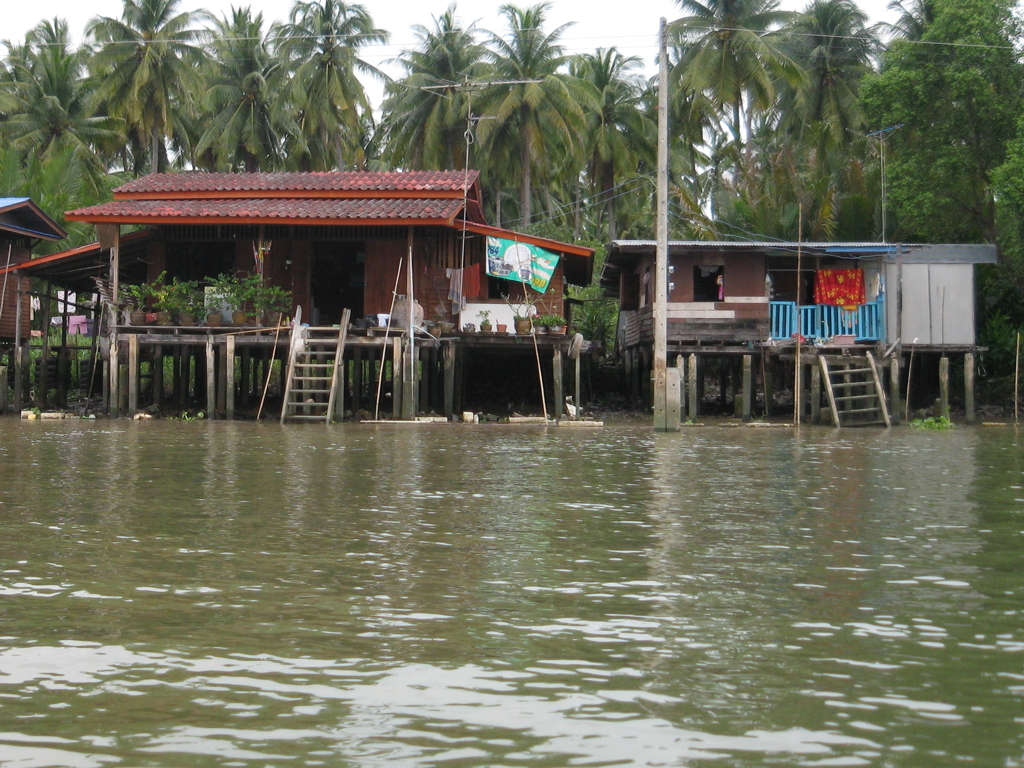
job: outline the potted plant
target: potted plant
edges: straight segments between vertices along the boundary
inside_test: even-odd
[[[527,335],[532,332],[533,318],[536,314],[535,305],[540,298],[540,294],[531,295],[531,288],[523,286],[524,293],[523,297],[514,301],[506,294],[504,298],[514,315],[514,323],[516,334]]]
[[[173,317],[172,310],[167,308],[169,302],[173,305],[174,301],[171,295],[174,291],[166,282],[166,272],[161,272],[159,276],[148,284],[147,288],[151,299],[157,325],[168,326],[172,324]]]
[[[537,317],[534,320],[534,324],[540,332],[545,333],[561,334],[564,333],[565,323],[565,319],[559,315],[550,314]]]
[[[190,314],[195,302],[193,296],[198,293],[198,284],[194,281],[184,281],[174,278],[169,284],[162,281],[154,287],[155,307],[157,311],[159,325],[170,325],[176,315],[182,325],[196,325],[195,315]]]
[[[263,319],[264,325],[276,326],[280,325],[282,317],[291,307],[292,293],[279,286],[265,285],[257,285],[252,302],[254,313]]]
[[[470,323],[464,323],[462,329],[463,333],[472,334],[476,332],[476,328],[474,324]]]
[[[232,310],[232,322],[236,325],[243,325],[247,324],[249,317],[247,308],[252,306],[253,301],[260,286],[260,279],[258,275],[251,274],[241,277],[229,274],[221,274],[211,282],[214,292],[220,295]]]
[[[145,304],[149,300],[151,291],[148,284],[129,284],[120,284],[118,298],[128,312],[128,320],[131,325],[145,325],[146,319]]]
[[[486,310],[482,310],[477,313],[477,317],[480,322],[480,329],[481,333],[492,333],[492,325],[490,321],[490,311]]]
[[[224,325],[224,319],[222,309],[224,302],[223,296],[215,289],[204,293],[203,300],[203,307],[206,314],[205,324],[209,327],[219,327]]]
[[[187,287],[182,298],[179,314],[179,324],[183,326],[197,326],[200,318],[205,312],[205,294],[196,280],[185,283]]]

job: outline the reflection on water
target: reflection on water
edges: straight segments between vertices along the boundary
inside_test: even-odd
[[[286,427],[241,424],[0,422],[0,766],[457,765],[461,766],[670,765],[998,765],[1024,765],[1024,628],[1021,621],[1024,460],[1016,432],[960,429],[950,432],[706,429],[665,436],[626,426],[590,432],[483,426]]]

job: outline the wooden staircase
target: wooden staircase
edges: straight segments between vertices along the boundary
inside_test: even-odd
[[[869,350],[863,355],[819,355],[819,361],[825,384],[833,422],[837,427],[852,426],[870,426],[874,425],[890,427],[891,423],[875,359]]]
[[[300,421],[318,421],[330,424],[343,405],[341,393],[342,378],[339,374],[343,360],[350,314],[350,310],[345,309],[341,319],[340,328],[298,326],[293,329],[289,351],[288,369],[281,414],[281,424],[289,420]]]

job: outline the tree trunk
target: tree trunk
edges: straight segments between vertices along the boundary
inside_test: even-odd
[[[600,165],[600,173],[601,193],[605,203],[605,214],[607,218],[607,228],[609,241],[614,241],[618,238],[616,215],[614,165],[609,161],[603,161]]]
[[[159,173],[159,163],[160,131],[158,126],[154,125],[151,136],[150,159],[150,173]]]
[[[531,200],[532,196],[530,166],[530,155],[528,145],[524,134],[520,140],[520,152],[521,170],[522,176],[521,180],[520,201],[520,225],[529,225],[531,222]]]
[[[574,237],[577,241],[581,239],[581,181],[579,176],[577,176],[575,187],[574,216]]]

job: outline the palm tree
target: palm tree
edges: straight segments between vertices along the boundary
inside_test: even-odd
[[[519,220],[521,224],[530,224],[532,201],[532,175],[535,169],[547,176],[553,164],[551,159],[555,149],[562,153],[578,151],[584,123],[584,106],[593,104],[592,93],[575,79],[559,71],[567,59],[558,40],[568,25],[564,25],[549,33],[543,31],[545,15],[551,4],[543,3],[525,9],[503,4],[499,12],[508,24],[509,33],[506,39],[492,33],[487,57],[491,64],[490,77],[494,79],[482,94],[488,120],[481,124],[480,137],[493,156],[504,156],[514,148],[519,160],[520,202]]]
[[[887,6],[888,10],[899,14],[895,23],[882,23],[881,26],[892,38],[918,41],[922,39],[927,29],[935,19],[934,0],[891,0]]]
[[[252,172],[278,168],[282,161],[284,135],[298,131],[283,93],[285,69],[282,62],[270,54],[264,33],[262,13],[253,17],[248,8],[232,8],[232,15],[216,21],[210,49],[212,71],[207,80],[207,89],[202,102],[205,129],[195,146],[196,156],[212,153],[216,168]]]
[[[198,90],[198,68],[204,57],[202,49],[196,45],[201,32],[192,25],[209,17],[204,11],[177,12],[178,0],[125,0],[121,19],[97,16],[87,26],[86,35],[100,45],[89,66],[99,82],[94,97],[115,115],[122,117],[143,146],[149,144],[149,167],[152,172],[159,172],[163,139],[173,136],[175,111],[180,103]]]
[[[375,27],[370,15],[363,5],[336,0],[297,0],[290,14],[289,22],[274,30],[280,54],[293,68],[292,96],[299,110],[298,121],[304,142],[295,149],[301,150],[310,169],[324,170],[358,163],[366,134],[364,119],[371,114],[366,92],[356,76],[357,72],[383,77],[377,69],[358,57],[359,50],[367,44],[387,42],[388,32]]]
[[[778,30],[793,18],[793,14],[778,10],[778,0],[676,0],[686,14],[670,25],[684,53],[672,75],[683,92],[704,93],[724,116],[737,148],[742,147],[745,121],[748,135],[754,111],[767,109],[774,100],[776,78],[783,77],[795,83],[801,79],[801,71],[778,47]]]
[[[466,124],[470,93],[465,86],[467,81],[482,76],[484,48],[476,42],[475,24],[463,29],[457,22],[454,3],[439,17],[434,17],[434,30],[416,24],[412,29],[419,43],[417,50],[406,51],[395,61],[406,70],[405,78],[387,84],[382,109],[382,126],[388,142],[387,157],[395,166],[419,169],[440,169],[461,168],[464,164]]]
[[[851,132],[862,129],[863,113],[858,102],[860,81],[870,71],[872,58],[878,50],[879,43],[873,31],[866,27],[867,17],[851,0],[814,0],[797,18],[787,34],[791,41],[788,50],[792,58],[806,70],[807,77],[800,89],[785,88],[779,111],[783,116],[783,124],[797,120],[799,124],[790,128],[800,135],[807,126],[822,123],[827,128],[823,134],[836,146],[846,145],[852,138]]]
[[[636,175],[641,159],[652,160],[655,125],[640,109],[644,82],[637,70],[642,66],[639,57],[624,57],[614,47],[579,56],[572,61],[570,71],[572,75],[592,87],[597,107],[586,112],[586,140],[590,180],[604,209],[609,240],[618,239],[616,207],[618,180],[624,176]]]
[[[55,18],[41,23],[28,33],[24,45],[16,48],[9,44],[9,69],[0,86],[0,111],[6,116],[2,133],[16,149],[47,161],[68,149],[71,154],[71,162],[78,163],[95,191],[105,168],[96,151],[96,145],[118,139],[118,121],[110,117],[93,116],[89,110],[90,92],[85,79],[85,56],[83,50],[72,50],[66,21]]]

